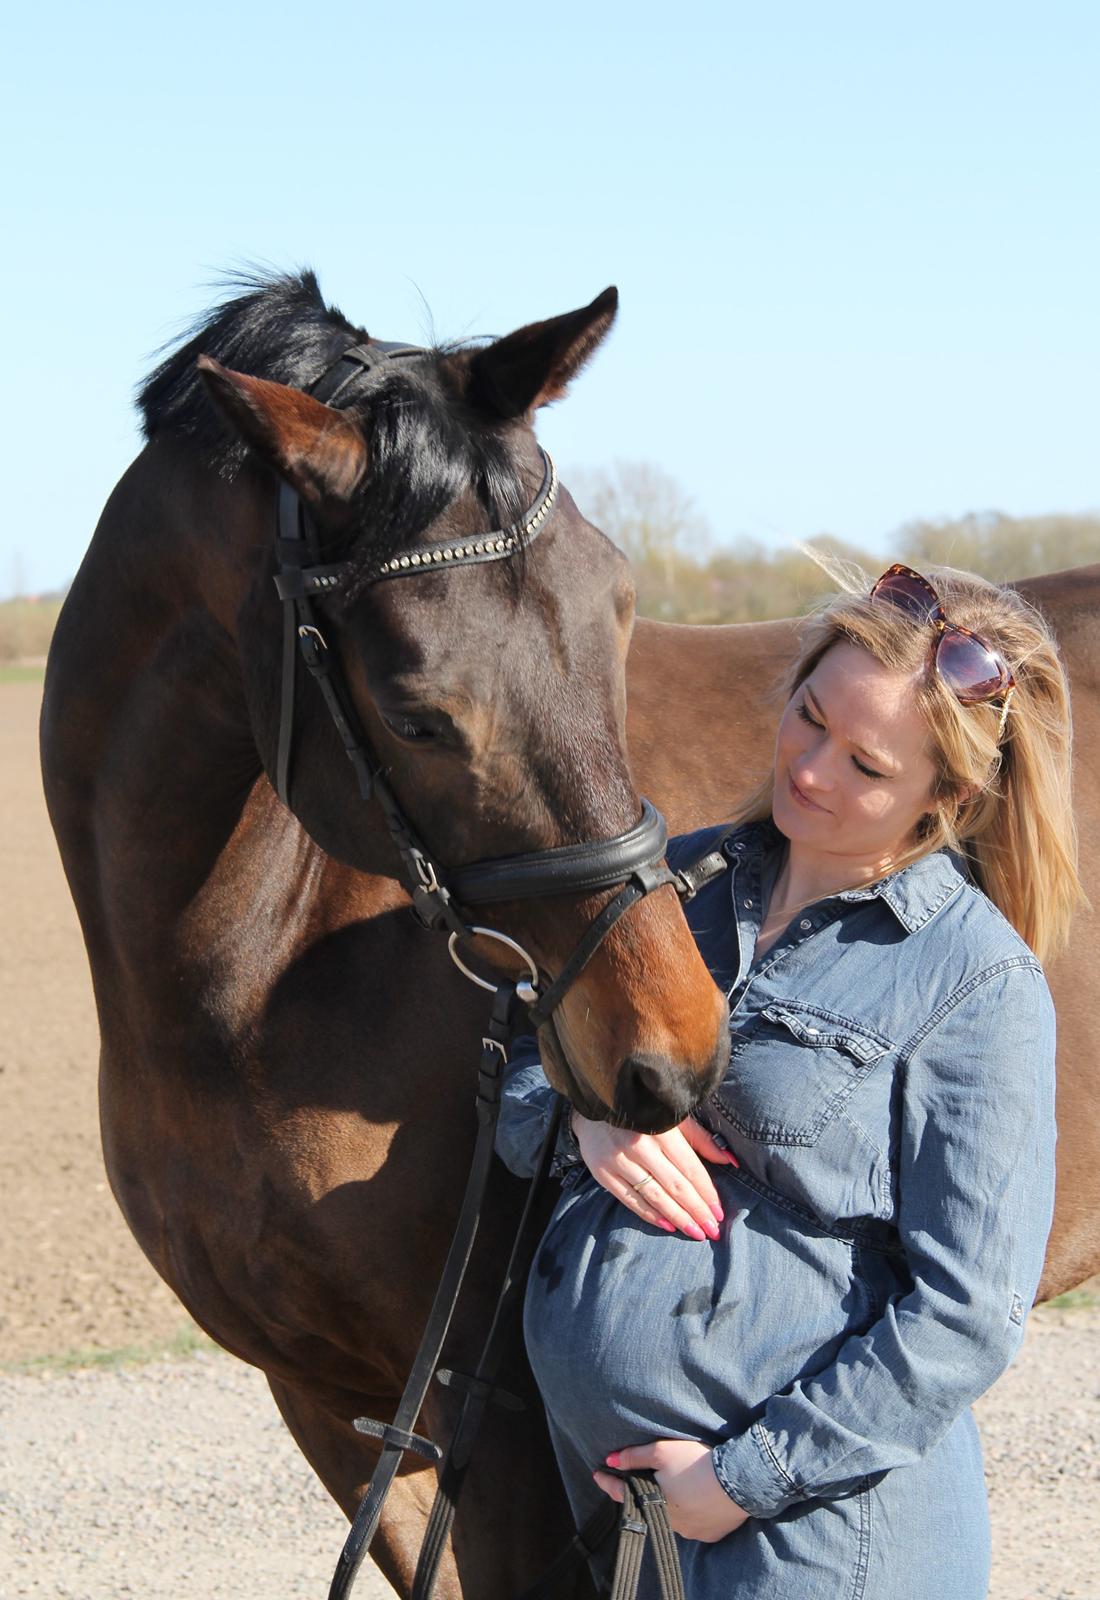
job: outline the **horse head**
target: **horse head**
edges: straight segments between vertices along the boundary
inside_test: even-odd
[[[205,357],[199,362],[208,392],[250,450],[253,464],[290,487],[306,508],[320,571],[339,571],[340,582],[313,595],[319,638],[340,663],[342,680],[384,780],[416,834],[447,868],[614,837],[636,824],[641,807],[631,779],[625,745],[625,664],[634,618],[634,591],[627,560],[561,489],[536,523],[538,536],[496,549],[496,533],[518,527],[549,481],[531,421],[537,408],[559,397],[612,327],[618,296],[608,289],[588,306],[481,346],[410,352],[379,366],[336,407],[294,387],[232,371]],[[539,1032],[547,1076],[584,1113],[652,1131],[679,1121],[720,1079],[728,1051],[725,1003],[698,954],[671,886],[658,889],[620,919]],[[305,681],[297,692],[289,802],[304,827],[327,853],[362,871],[398,876],[396,853],[373,806],[365,807],[317,687]],[[279,763],[280,618],[273,548],[243,596],[235,623],[256,749],[274,783]],[[517,940],[543,974],[556,975],[610,896],[601,892],[502,900],[477,917]],[[512,972],[506,948],[486,941],[485,957]]]

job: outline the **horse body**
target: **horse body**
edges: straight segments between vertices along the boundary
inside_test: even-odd
[[[335,538],[346,523],[357,429],[294,390],[229,374],[212,380],[252,447],[235,473],[216,470],[183,427],[160,430],[113,494],[58,624],[43,697],[42,744],[46,796],[89,951],[101,1028],[101,1119],[110,1184],[143,1250],[199,1323],[223,1346],[263,1369],[290,1429],[335,1500],[351,1513],[378,1458],[351,1419],[392,1416],[445,1253],[472,1146],[474,1069],[487,1001],[457,976],[441,939],[415,922],[375,808],[365,809],[311,684],[300,687],[293,811],[273,793],[279,629],[271,582],[275,480],[293,481]],[[517,584],[497,569],[416,578],[417,590],[382,586],[356,603],[361,632],[336,616],[351,688],[409,814],[454,862],[611,834],[632,820],[622,712],[628,613],[618,559],[566,501]],[[640,1125],[668,1125],[722,1073],[725,1019],[672,896],[661,889],[618,925],[542,1038],[549,1072],[586,1110],[610,1107]],[[768,762],[773,720],[757,694],[791,646],[790,625],[690,631],[639,624],[629,660],[632,772],[677,830],[721,819]],[[532,1401],[526,1415],[490,1410],[438,1593],[502,1600],[528,1584],[571,1531],[536,1399],[519,1349],[502,1381]],[[529,408],[558,392],[607,328],[603,303],[504,340],[475,386],[477,357],[438,361],[463,423],[493,395],[495,434],[526,464]],[[521,1199],[521,1187],[498,1169],[445,1361],[470,1371]],[[394,1587],[407,1594],[435,1473],[406,1458],[372,1552]],[[493,918],[555,972],[604,897],[494,908]],[[1080,1242],[1097,1209],[1084,1117],[1066,1136],[1072,1182],[1059,1193],[1066,1271],[1096,1270]],[[431,509],[432,528],[484,526],[484,507],[463,493]],[[421,1427],[446,1438],[455,1410],[441,1389],[428,1400]],[[1063,1082],[1081,1106],[1091,1070],[1081,1027],[1079,1053]],[[1071,670],[1098,614],[1091,589]],[[509,385],[521,392],[515,421],[499,417]],[[434,749],[418,736],[427,725],[448,730]]]

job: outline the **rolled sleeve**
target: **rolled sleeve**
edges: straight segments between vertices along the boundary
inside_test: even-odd
[[[1013,1357],[1022,1339],[1024,1311],[1034,1300],[1054,1207],[1054,1011],[1044,977],[1035,964],[1016,958],[975,977],[933,1017],[903,1058],[898,1122],[898,1227],[912,1288],[891,1298],[869,1330],[846,1340],[830,1367],[770,1398],[751,1428],[719,1444],[713,1450],[714,1471],[728,1494],[754,1516],[774,1515],[797,1501],[849,1492],[867,1476],[920,1460],[964,1410],[995,1381]]]
[[[513,1173],[522,1178],[533,1178],[540,1152],[558,1096],[547,1080],[539,1056],[535,1036],[520,1036],[513,1044],[505,1071],[495,1143],[497,1153]],[[583,1161],[566,1113],[563,1117],[557,1139],[552,1171],[559,1175]]]

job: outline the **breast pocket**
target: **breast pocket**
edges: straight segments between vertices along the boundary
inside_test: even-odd
[[[730,1065],[720,1088],[712,1097],[721,1115],[746,1137],[773,1145],[813,1145],[874,1066],[891,1048],[890,1041],[873,1030],[819,1007],[790,1000],[771,1002],[732,1033]]]

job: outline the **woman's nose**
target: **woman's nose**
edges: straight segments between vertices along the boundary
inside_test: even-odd
[[[825,793],[833,786],[827,770],[827,764],[820,756],[793,763],[791,770],[795,782],[802,791],[812,796],[816,792]]]

